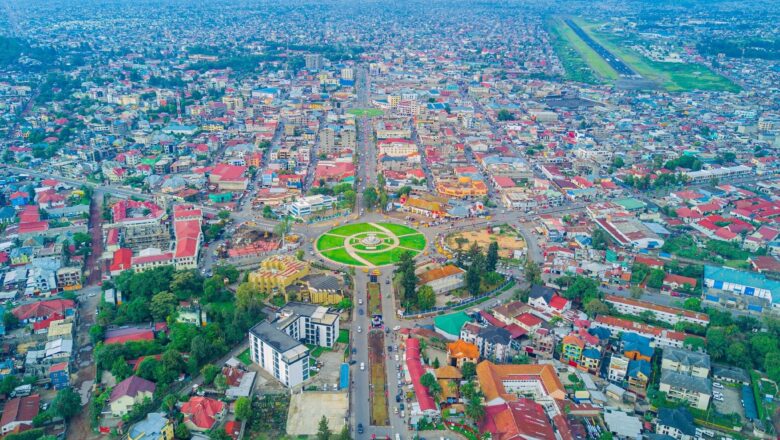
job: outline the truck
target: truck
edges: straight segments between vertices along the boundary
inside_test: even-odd
[[[16,387],[11,393],[11,397],[24,397],[29,396],[32,392],[32,385],[29,384]]]

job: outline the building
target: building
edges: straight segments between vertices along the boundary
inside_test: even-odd
[[[329,275],[319,274],[309,275],[301,278],[302,288],[299,295],[302,300],[317,304],[330,305],[336,305],[344,299],[344,294],[339,280],[335,277]]]
[[[256,325],[249,331],[251,359],[289,388],[295,386],[309,379],[309,351],[305,344],[332,347],[338,337],[339,329],[339,315],[331,312],[325,307],[300,303],[288,303],[278,314],[274,321],[264,321]]]
[[[666,393],[667,398],[683,400],[687,402],[692,406],[701,410],[706,410],[709,404],[712,389],[711,382],[708,378],[704,378],[681,373],[671,370],[666,370],[662,369],[659,391]]]
[[[485,415],[479,423],[480,432],[489,432],[494,439],[553,439],[557,438],[544,407],[530,399],[522,398],[515,401],[490,406],[485,409]]]
[[[614,353],[611,357],[610,362],[608,368],[608,380],[614,382],[622,382],[626,378],[628,373],[629,359],[623,356]]]
[[[184,417],[184,422],[188,429],[192,431],[202,432],[211,429],[220,420],[224,417],[226,410],[226,406],[222,401],[200,396],[191,396],[189,400],[183,404],[180,410]]]
[[[644,249],[656,249],[662,247],[664,243],[663,239],[642,222],[634,218],[626,217],[618,217],[614,218],[595,218],[596,224],[614,239],[620,245],[625,248]]]
[[[642,431],[642,422],[638,417],[630,415],[625,412],[608,408],[604,410],[603,418],[608,430],[617,438],[622,439],[640,439]]]
[[[409,338],[406,342],[406,347],[405,358],[407,370],[411,380],[415,395],[417,399],[417,406],[413,405],[411,412],[416,412],[416,414],[409,414],[413,417],[418,418],[424,416],[432,417],[438,413],[436,403],[428,390],[421,382],[421,377],[425,374],[425,370],[422,364],[420,349],[420,340],[413,338]]]
[[[447,344],[447,348],[448,364],[451,366],[455,366],[461,369],[465,362],[470,362],[476,365],[479,360],[479,348],[473,344],[460,339],[458,340]]]
[[[127,440],[173,440],[174,436],[174,431],[173,424],[166,418],[164,413],[153,412],[146,415],[146,418],[132,426],[129,430]]]
[[[334,197],[326,195],[314,195],[302,197],[287,206],[287,210],[288,214],[296,218],[303,220],[316,213],[332,209],[336,206],[337,199]]]
[[[704,301],[718,303],[732,307],[743,304],[748,311],[761,312],[765,309],[776,311],[780,310],[780,281],[770,279],[761,273],[741,271],[725,267],[704,266]]]
[[[48,372],[48,376],[51,382],[52,387],[58,390],[70,386],[70,377],[69,366],[68,362],[60,362],[50,366]]]
[[[485,325],[473,323],[465,323],[462,328],[460,334],[462,340],[475,344],[479,349],[480,355],[484,358],[499,362],[504,362],[508,361],[513,353],[512,344],[512,334],[506,329],[489,324]]]
[[[692,440],[697,437],[696,433],[697,429],[694,423],[694,417],[687,408],[681,407],[676,408],[660,408],[658,412],[658,418],[656,424],[656,433],[663,435],[667,435],[677,440]]]
[[[532,285],[529,295],[528,304],[537,309],[549,314],[561,314],[571,309],[571,305],[568,300],[558,295],[555,289],[549,287],[537,285]]]
[[[705,378],[709,376],[711,366],[709,354],[670,347],[666,347],[663,351],[661,368],[665,370],[670,370],[698,377]]]
[[[498,405],[519,400],[518,395],[532,396],[538,402],[546,402],[552,400],[566,400],[566,392],[553,366],[548,364],[519,365],[511,364],[494,364],[489,361],[483,361],[477,365],[477,378],[484,397],[486,406]]]
[[[109,399],[109,403],[112,415],[120,417],[128,413],[134,405],[143,403],[145,399],[151,400],[156,387],[154,383],[134,375],[127,378],[116,385],[112,391]]]
[[[262,261],[259,268],[249,274],[249,282],[255,285],[261,292],[271,294],[281,293],[287,298],[286,289],[294,283],[309,274],[309,263],[299,260],[293,256],[289,255],[274,255]]]
[[[4,406],[2,417],[0,420],[0,434],[5,435],[19,428],[32,428],[33,419],[38,415],[40,406],[40,396],[36,394],[30,396],[13,398],[7,401]]]
[[[632,332],[649,339],[654,346],[682,348],[685,344],[685,340],[689,338],[700,338],[696,336],[680,332],[639,323],[619,318],[604,315],[598,317],[593,321],[592,326],[598,328],[605,328],[609,330],[612,337],[618,338],[621,333],[627,333]]]
[[[646,301],[612,295],[605,296],[605,302],[612,305],[618,313],[626,315],[638,315],[644,312],[648,312],[652,313],[655,319],[666,322],[673,325],[679,322],[687,322],[707,327],[709,323],[709,318],[707,314],[703,313],[695,312],[679,308],[659,305]]]
[[[465,286],[464,270],[454,265],[446,265],[441,267],[429,270],[418,275],[418,286],[426,285],[431,287],[436,294],[444,294],[448,292]]]
[[[580,360],[585,344],[583,340],[576,335],[570,334],[563,338],[562,345],[561,360],[575,366]]]

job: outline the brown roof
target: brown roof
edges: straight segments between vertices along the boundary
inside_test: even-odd
[[[18,422],[32,422],[33,418],[38,415],[40,404],[40,396],[36,394],[30,396],[12,399],[6,402],[0,423],[0,427],[8,425],[9,423]]]
[[[500,398],[507,402],[515,401],[519,398],[515,395],[505,391],[503,381],[510,380],[514,377],[537,378],[542,384],[547,394],[556,399],[563,399],[567,396],[565,390],[557,375],[553,366],[545,364],[520,365],[508,364],[496,365],[489,361],[483,361],[477,365],[477,376],[483,393],[487,402]]]
[[[435,370],[435,374],[436,378],[441,379],[462,379],[462,375],[458,368],[453,366],[445,365]]]
[[[419,275],[419,284],[426,284],[429,282],[444,278],[464,272],[463,269],[453,265],[448,265],[438,268],[432,269]]]
[[[460,358],[477,359],[479,356],[479,349],[476,345],[460,339],[457,340],[457,341],[447,344],[448,356],[456,358]]]

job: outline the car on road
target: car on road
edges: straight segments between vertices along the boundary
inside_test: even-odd
[[[357,328],[357,332],[360,333],[362,332],[362,326],[358,326]]]
[[[724,387],[721,383],[717,382],[713,382],[713,387],[716,388],[723,389]]]
[[[362,423],[358,423],[357,428],[357,433],[359,434],[363,434],[364,432],[364,428]]]
[[[359,315],[362,316],[364,315],[364,312],[362,308],[360,308],[358,312]]]
[[[358,298],[358,303],[359,305],[363,305],[363,300],[361,297],[359,300]]]
[[[360,369],[361,371],[365,370],[365,364],[366,363],[362,362],[360,364]]]

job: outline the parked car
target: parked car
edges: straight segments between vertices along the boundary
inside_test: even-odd
[[[717,382],[713,382],[713,387],[716,388],[723,389],[724,387],[721,383]]]
[[[361,371],[365,370],[365,364],[366,363],[362,362],[360,364],[360,369]]]
[[[358,423],[357,428],[357,433],[359,434],[363,434],[364,432],[364,428],[362,423]]]

